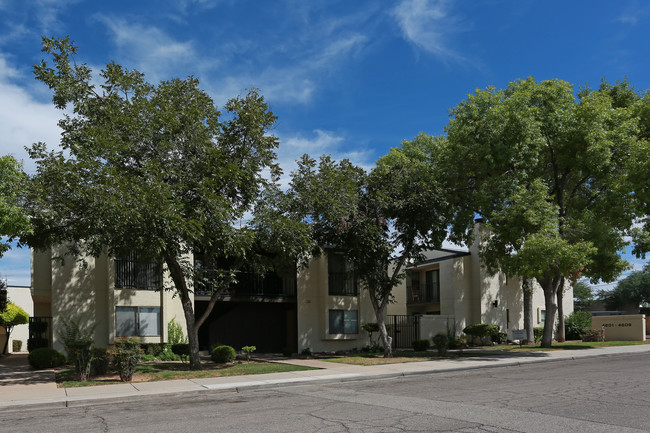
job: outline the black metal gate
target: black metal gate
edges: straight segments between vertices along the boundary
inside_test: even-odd
[[[412,342],[419,339],[419,315],[386,315],[386,323],[389,328],[388,332],[392,339],[392,344],[394,349],[412,348]]]

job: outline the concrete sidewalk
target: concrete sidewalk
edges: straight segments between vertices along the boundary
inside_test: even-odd
[[[119,402],[151,396],[170,395],[182,393],[201,393],[218,391],[269,388],[294,384],[319,383],[331,383],[354,380],[376,379],[419,374],[428,374],[471,369],[513,366],[541,362],[566,361],[595,356],[602,357],[641,353],[650,353],[650,345],[637,345],[591,349],[528,353],[497,353],[493,356],[469,357],[441,360],[370,366],[358,366],[308,359],[292,359],[275,361],[290,364],[319,368],[314,370],[254,375],[133,383],[72,388],[56,388],[53,370],[32,371],[27,364],[26,354],[15,354],[0,359],[0,410],[16,410],[79,406],[112,402]]]

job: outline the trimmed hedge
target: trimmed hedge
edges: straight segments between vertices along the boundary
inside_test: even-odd
[[[66,360],[63,354],[53,349],[44,347],[42,348],[38,348],[31,351],[28,356],[28,363],[35,369],[44,369],[57,367],[65,364]]]
[[[236,352],[234,348],[230,346],[226,345],[222,345],[216,347],[212,349],[211,356],[212,361],[216,363],[226,363],[234,361],[236,357]]]
[[[413,350],[417,352],[425,351],[429,349],[430,345],[430,344],[429,340],[425,339],[420,339],[422,340],[414,340],[412,343]]]
[[[467,327],[463,329],[463,332],[468,335],[475,337],[484,337],[496,335],[500,330],[499,326],[490,324],[474,324]]]

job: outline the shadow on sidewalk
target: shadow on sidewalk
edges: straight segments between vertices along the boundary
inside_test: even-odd
[[[55,383],[55,375],[53,370],[33,370],[28,362],[28,353],[19,353],[17,354],[10,354],[0,357],[0,387],[18,385],[29,385],[51,383]]]

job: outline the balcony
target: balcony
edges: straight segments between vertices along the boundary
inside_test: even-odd
[[[245,300],[274,301],[295,300],[297,283],[296,278],[286,277],[281,277],[274,273],[270,273],[263,275],[247,272],[242,272],[237,275],[237,282],[219,295],[218,300]],[[210,281],[212,275],[216,275],[216,272],[208,269],[203,269],[203,274],[206,281],[196,284],[195,291],[195,296],[199,298],[211,296],[214,288]]]
[[[357,296],[358,292],[357,285],[355,280],[349,272],[328,272],[328,294],[331,296]]]
[[[426,283],[428,284],[411,285],[407,286],[407,305],[439,303],[440,301],[440,292],[438,284],[432,283]]]

